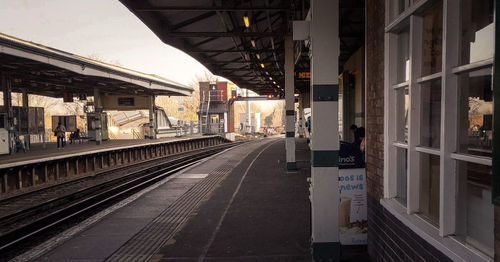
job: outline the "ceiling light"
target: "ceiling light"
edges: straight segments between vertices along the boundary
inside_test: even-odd
[[[272,81],[273,80],[272,77],[268,77],[270,78],[268,79]]]
[[[273,83],[274,84],[276,85],[276,82],[274,80]]]
[[[251,40],[251,44],[253,48],[254,47],[255,49],[256,45],[256,44],[254,40]]]
[[[261,59],[259,54],[256,54],[257,59],[261,60],[259,59]]]
[[[249,18],[246,14],[244,17],[243,15],[243,19],[244,21],[245,27],[249,28],[250,24]]]
[[[263,69],[265,66],[262,62],[260,65]]]

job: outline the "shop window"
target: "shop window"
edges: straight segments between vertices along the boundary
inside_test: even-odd
[[[397,83],[401,83],[405,82],[409,80],[409,64],[410,66],[409,59],[409,28],[406,28],[406,29],[399,33],[398,35],[398,39],[397,72]]]
[[[436,3],[423,14],[423,23],[422,64],[422,76],[430,75],[441,71],[442,67],[442,26],[443,18],[442,5],[443,7],[442,1],[435,1]]]
[[[403,148],[397,148],[397,194],[396,199],[402,204],[406,207],[407,205],[407,173],[408,165],[407,156],[408,150]]]
[[[421,108],[422,112],[421,121],[421,146],[436,148],[440,148],[441,122],[441,78],[421,84],[421,95],[422,103]]]
[[[493,102],[492,79],[492,73],[490,68],[486,69],[470,72],[460,74],[459,89],[459,97],[460,101],[459,106],[459,153],[492,157],[493,115]]]
[[[492,172],[491,167],[473,163],[460,161],[458,165],[459,187],[459,200],[457,203],[457,234],[466,243],[473,246],[478,249],[491,256],[494,254],[494,235],[492,230],[494,227],[494,208],[491,202],[492,194],[491,190]]]
[[[396,90],[396,119],[397,117],[396,124],[397,129],[396,131],[397,141],[401,143],[407,144],[408,138],[408,120],[409,98],[409,93],[408,88],[400,88]]]
[[[493,6],[493,0],[461,0],[461,15],[462,29],[461,36],[462,40],[461,61],[462,65],[476,62],[487,59],[492,58],[494,53],[494,41]]]
[[[438,156],[427,154],[421,153],[420,172],[420,211],[421,215],[435,225],[439,225],[440,184],[440,160]]]

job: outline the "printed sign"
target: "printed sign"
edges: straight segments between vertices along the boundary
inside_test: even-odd
[[[362,153],[351,144],[343,143],[340,148],[339,157],[339,189],[340,193],[339,216],[339,229],[340,241],[342,245],[360,245],[367,244],[367,210],[366,175]]]

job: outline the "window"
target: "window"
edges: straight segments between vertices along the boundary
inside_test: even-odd
[[[442,65],[442,24],[443,18],[442,5],[443,7],[442,1],[436,1],[436,3],[430,8],[427,11],[423,16],[423,23],[422,62],[422,76],[430,75],[441,71]]]
[[[408,167],[407,162],[408,164],[407,158],[408,150],[403,148],[397,148],[397,194],[396,198],[402,205],[406,206],[407,204],[407,169]]]
[[[420,205],[420,213],[427,219],[434,224],[437,225],[439,224],[439,213],[440,195],[439,197],[440,189],[440,161],[439,157],[434,155],[422,153],[420,159],[421,159],[420,164],[420,197],[419,201]]]
[[[494,29],[493,0],[437,0],[433,1],[387,0],[389,16],[386,27],[386,51],[385,72],[387,97],[384,101],[386,110],[385,142],[384,177],[385,182],[384,195],[387,209],[395,206],[407,212],[394,211],[401,220],[408,218],[405,222],[421,229],[418,234],[433,231],[424,238],[452,238],[459,241],[460,245],[452,245],[450,241],[435,241],[442,244],[442,251],[463,255],[464,260],[494,255],[494,208],[491,202],[492,196],[493,103],[494,97],[492,82],[494,43]]]
[[[476,71],[461,73],[459,79],[459,97],[460,101],[459,106],[459,139],[460,143],[459,148],[460,153],[491,157],[492,153],[493,106],[492,73],[490,68]]]
[[[459,201],[457,204],[457,216],[459,219],[457,229],[457,235],[463,238],[464,242],[479,249],[492,257],[494,253],[494,240],[491,231],[494,227],[494,222],[493,218],[494,208],[491,202],[492,195],[491,188],[491,181],[492,177],[491,168],[492,167],[463,161],[460,161],[458,170],[459,178]]]
[[[422,112],[421,117],[421,132],[422,136],[420,145],[439,149],[440,145],[441,121],[441,79],[423,83],[420,88],[421,92],[421,98],[422,102],[421,107]]]
[[[461,16],[462,28],[461,37],[462,41],[461,60],[461,65],[477,62],[483,60],[493,58],[494,44],[493,1],[489,0],[461,0]]]

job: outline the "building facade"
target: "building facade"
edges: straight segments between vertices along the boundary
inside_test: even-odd
[[[495,42],[494,0],[400,0],[366,0],[365,88],[366,92],[366,152],[368,189],[369,253],[374,260],[392,261],[490,261],[500,256],[500,241],[495,238],[495,230],[500,229],[499,208],[494,205],[492,200],[495,196],[493,181],[493,73]]]

